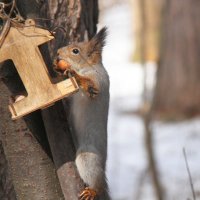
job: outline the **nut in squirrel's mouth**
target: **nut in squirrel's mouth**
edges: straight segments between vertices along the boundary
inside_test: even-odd
[[[62,74],[66,74],[69,70],[70,72],[71,66],[71,65],[63,59],[57,58],[56,60],[55,58],[53,65],[54,63],[54,69],[57,73]]]

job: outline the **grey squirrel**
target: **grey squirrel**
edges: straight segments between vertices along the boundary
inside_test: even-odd
[[[57,52],[57,57],[55,60],[55,69],[63,74],[67,75],[69,73],[75,77],[80,88],[79,92],[70,97],[69,98],[69,111],[68,118],[70,126],[70,130],[72,134],[76,148],[76,159],[75,161],[79,174],[86,186],[84,190],[79,195],[79,199],[84,200],[92,200],[96,199],[103,200],[109,200],[108,187],[107,185],[105,172],[107,153],[107,124],[109,104],[109,77],[102,63],[102,51],[105,44],[105,40],[107,33],[107,29],[104,27],[88,42],[73,43],[65,47],[60,48]]]

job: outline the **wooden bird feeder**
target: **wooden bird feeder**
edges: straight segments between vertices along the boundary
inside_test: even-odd
[[[29,20],[24,27],[15,27],[11,26],[9,31],[0,49],[0,62],[11,59],[13,62],[26,89],[28,95],[22,99],[9,105],[9,109],[12,115],[12,119],[17,119],[32,112],[36,110],[45,108],[53,104],[57,101],[77,91],[78,90],[78,86],[74,78],[67,79],[58,83],[54,84],[51,81],[50,76],[41,54],[39,50],[38,46],[51,40],[54,38],[49,31],[40,28],[34,27],[34,20]]]

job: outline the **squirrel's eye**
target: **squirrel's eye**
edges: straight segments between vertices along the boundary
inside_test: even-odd
[[[79,52],[80,51],[76,48],[71,51],[75,54],[78,54]]]

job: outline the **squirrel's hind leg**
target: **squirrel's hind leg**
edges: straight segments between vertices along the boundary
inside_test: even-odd
[[[103,167],[103,161],[99,155],[91,152],[82,152],[78,154],[76,158],[76,165],[80,176],[86,185],[86,188],[81,192],[80,196],[85,198],[80,198],[83,199],[95,199],[95,196],[98,196],[103,193],[106,188],[107,190],[107,185],[106,181],[105,174]]]

